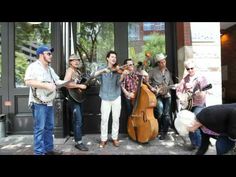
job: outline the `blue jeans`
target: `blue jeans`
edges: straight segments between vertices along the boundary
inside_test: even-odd
[[[133,108],[133,106],[130,99],[128,99],[125,97],[124,97],[127,111],[127,117],[128,117],[132,114]]]
[[[161,97],[157,97],[157,105],[155,109],[154,107],[154,114],[155,118],[159,119],[158,120],[159,126],[160,127],[159,130],[165,133],[167,133],[170,125],[170,115],[171,101],[171,97],[165,98]]]
[[[222,135],[218,137],[216,143],[216,147],[217,155],[222,155],[226,153],[232,149],[234,148],[235,144],[235,142],[231,140],[226,136],[222,136]]]
[[[201,134],[200,129],[198,129],[194,132],[190,132],[189,135],[189,137],[191,141],[191,144],[196,147],[200,147],[201,143]],[[196,115],[200,112],[201,112],[201,110],[206,106],[196,106],[192,108],[191,111],[192,112]]]
[[[34,154],[37,155],[43,155],[47,152],[53,151],[54,146],[53,143],[53,138],[54,118],[54,113],[53,108],[52,106],[48,106],[44,104],[39,104],[33,103],[32,107],[34,122]]]
[[[70,107],[72,112],[72,116],[73,126],[74,136],[75,142],[81,141],[82,139],[82,115],[81,113],[82,109],[82,105],[79,103],[73,102],[75,101],[70,101],[69,104],[70,102]]]

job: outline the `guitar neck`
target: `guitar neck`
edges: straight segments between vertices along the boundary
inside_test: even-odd
[[[194,95],[197,91],[204,91],[208,90],[212,88],[212,84],[209,84],[207,85],[201,89],[199,89],[195,91],[192,93],[190,94]]]
[[[201,91],[205,91],[212,88],[212,84],[209,84],[207,85],[201,89]]]
[[[97,78],[95,76],[91,76],[84,84],[88,86],[90,81],[95,78]]]

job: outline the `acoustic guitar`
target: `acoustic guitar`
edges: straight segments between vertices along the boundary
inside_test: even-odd
[[[80,103],[84,102],[84,101],[86,98],[86,89],[70,88],[69,90],[68,88],[68,93],[71,98],[76,102]],[[85,78],[81,78],[83,79],[78,83],[76,84],[83,84],[87,86],[88,86],[90,81],[95,78],[93,77],[91,77],[88,79],[84,77]]]
[[[87,89],[69,88],[71,89],[68,89],[68,93],[69,95],[75,102],[80,103],[84,102],[86,98],[86,93]],[[85,77],[83,77],[79,83],[76,84],[83,84],[87,86],[88,87],[93,79],[94,79],[104,73],[106,73],[113,72],[109,69],[107,69],[95,76],[90,76],[89,78]]]
[[[146,84],[150,90],[153,90],[153,92],[157,97],[160,96],[166,95],[170,89],[176,89],[176,88],[175,84],[171,85],[162,84],[158,86],[154,87],[150,85],[147,81],[144,81],[144,84]]]

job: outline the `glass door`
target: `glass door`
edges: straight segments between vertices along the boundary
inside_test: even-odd
[[[150,68],[154,67],[156,63],[155,61],[155,57],[157,53],[166,53],[166,49],[165,30],[165,23],[163,22],[132,22],[128,23],[128,44],[129,52],[128,56],[134,60],[137,65],[138,62],[142,62],[145,66],[145,69],[149,72]]]

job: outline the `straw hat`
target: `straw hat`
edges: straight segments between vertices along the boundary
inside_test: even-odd
[[[69,60],[80,60],[81,59],[80,56],[73,54],[69,57]]]
[[[158,62],[162,60],[167,58],[167,56],[162,53],[158,54],[156,54],[156,61]]]

